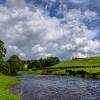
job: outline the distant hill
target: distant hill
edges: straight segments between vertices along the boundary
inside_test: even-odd
[[[79,58],[71,60],[63,61],[60,63],[54,66],[51,67],[69,67],[82,66],[100,66],[100,57],[91,57],[89,58]]]

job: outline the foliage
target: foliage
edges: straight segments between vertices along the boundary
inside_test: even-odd
[[[6,52],[6,48],[4,46],[4,42],[0,40],[0,73],[7,74],[9,74],[9,64],[5,61],[3,59],[4,55],[5,57]]]
[[[61,61],[56,57],[48,57],[45,61],[45,62],[44,66],[47,67],[49,67],[59,63]]]
[[[47,57],[49,58],[45,59],[40,58],[39,60],[35,60],[23,61],[23,62],[28,64],[28,67],[29,69],[34,68],[43,68],[52,66],[60,62],[59,58],[55,57]]]
[[[28,63],[28,67],[29,69],[34,68],[40,68],[41,66],[40,61],[38,60],[33,60]]]
[[[39,60],[42,68],[43,67],[45,66],[45,59],[40,58],[40,60]]]
[[[12,55],[8,60],[8,62],[10,66],[10,73],[13,75],[15,75],[17,72],[18,71],[22,70],[23,66],[23,64],[19,57],[16,55]]]
[[[7,75],[11,74],[10,73],[10,67],[8,62],[2,60],[1,62],[0,60],[0,73]]]
[[[0,58],[1,60],[3,56],[4,57],[6,53],[6,48],[4,46],[4,42],[0,40]]]

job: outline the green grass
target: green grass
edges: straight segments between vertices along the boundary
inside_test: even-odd
[[[71,68],[57,69],[52,69],[46,70],[48,69],[44,70],[40,70],[28,71],[19,71],[18,74],[21,75],[44,75],[42,74],[46,75],[44,74],[52,75],[59,74],[57,75],[64,74],[65,74],[65,71],[68,70],[72,70],[76,71],[83,70],[89,73],[99,73],[100,71],[100,67],[95,67],[97,68]]]
[[[57,72],[58,74],[63,73],[61,74],[65,73],[66,70],[72,70],[76,71],[83,70],[90,73],[96,73],[100,72],[100,67],[95,67],[97,68],[69,68],[59,69],[55,68],[57,69],[52,69],[46,70],[48,69],[40,70],[26,71],[19,71],[18,74],[21,75],[40,75],[47,74],[50,75],[48,74],[55,75]]]
[[[14,77],[7,76],[1,75],[0,76],[0,100],[20,100],[20,98],[14,94],[12,94],[9,90],[10,87],[15,85],[19,83],[19,81]]]
[[[98,68],[74,68],[70,69],[69,67],[69,71],[70,70],[78,71],[81,70],[85,71],[89,73],[100,73],[100,67],[96,67]]]
[[[70,67],[81,66],[85,66],[83,67],[88,66],[86,67],[91,66],[100,66],[100,57],[93,57],[89,58],[83,58],[74,60],[70,60],[64,61],[54,66],[51,67],[69,67],[72,66]]]
[[[21,75],[56,75],[56,74],[59,75],[62,73],[63,75],[64,71],[65,70],[55,70],[57,71],[51,70],[53,71],[49,70],[52,72],[50,72],[47,70],[38,70],[36,71],[19,71],[18,74]],[[58,73],[59,74],[57,74],[57,73]]]
[[[85,77],[90,78],[92,77],[90,76],[94,73],[99,73],[99,77],[100,76],[100,67],[95,67],[97,68],[71,68],[57,69],[47,69],[41,70],[27,71],[21,71],[20,70],[19,75],[69,75],[67,71],[66,73],[66,70],[71,70],[75,72],[80,71],[84,71],[89,73],[88,76],[84,77],[87,78]],[[99,79],[100,79],[100,77],[96,78]],[[76,74],[75,78],[77,76]],[[80,77],[79,75],[78,77]],[[73,74],[73,76],[74,76],[74,75]]]
[[[98,73],[100,77],[100,74],[100,57],[92,57],[90,58],[83,58],[72,60],[70,60],[64,61],[54,66],[48,67],[50,68],[42,69],[36,69],[38,70],[34,69],[36,70],[33,69],[33,71],[21,71],[17,74],[22,75],[26,75],[24,74],[28,75],[26,74],[31,75],[29,74],[34,75],[70,75],[68,73],[70,72],[66,72],[66,70],[70,70],[76,72],[77,73],[79,71],[84,71],[88,73],[88,78],[91,78],[95,72],[96,74],[97,72],[97,77],[99,78],[96,79],[100,79],[98,76]],[[81,73],[80,74],[81,76]]]
[[[44,70],[35,70],[33,71],[20,71],[19,70],[18,75],[41,75],[43,71]]]

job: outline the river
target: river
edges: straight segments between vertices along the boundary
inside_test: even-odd
[[[89,80],[80,78],[76,78],[65,76],[46,76],[44,75],[40,76],[42,75],[34,76],[29,76],[25,75],[27,76],[17,76],[17,78],[21,80],[21,84],[15,87],[11,88],[11,90],[12,92],[17,94],[21,96],[21,100],[100,100],[100,81],[98,80]]]

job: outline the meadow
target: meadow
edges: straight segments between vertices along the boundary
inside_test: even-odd
[[[34,69],[31,71],[21,71],[17,73],[20,75],[26,75],[24,74],[31,75],[29,74],[36,75],[64,75],[71,76],[80,77],[87,78],[96,79],[100,79],[100,66],[99,68],[100,64],[100,57],[92,57],[90,58],[81,58],[69,60],[61,62],[60,63],[55,65],[56,66],[52,66],[47,68]]]
[[[88,67],[92,66],[97,67],[95,66],[100,66],[100,57],[92,57],[88,58],[78,58],[70,60],[64,61],[63,61],[60,63],[53,66],[51,67]]]
[[[40,69],[39,71],[39,69],[31,71],[20,71],[19,70],[18,75],[31,75],[29,74],[38,75],[49,74],[54,75],[56,73],[60,74],[61,72],[62,74],[65,73],[66,70],[81,71],[79,70],[85,71],[92,74],[93,73],[99,73],[100,71],[100,67],[95,67],[97,68],[71,68],[57,69],[58,68],[54,69],[42,69],[44,70]]]

